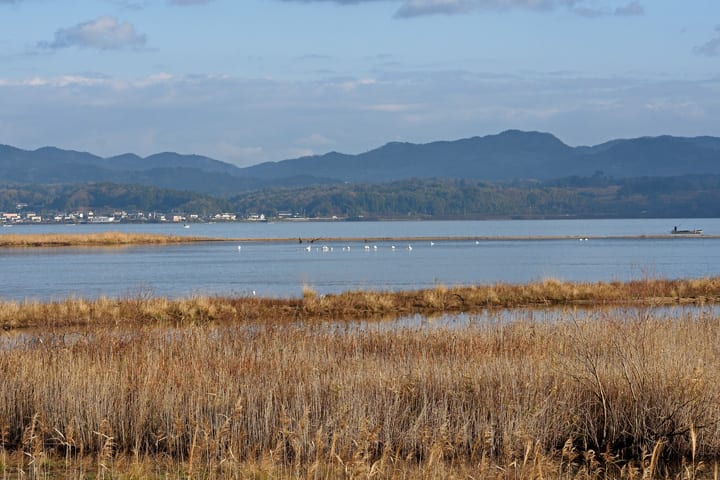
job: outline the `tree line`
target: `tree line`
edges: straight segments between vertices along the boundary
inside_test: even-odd
[[[267,217],[289,214],[311,218],[339,217],[352,219],[383,218],[495,218],[590,217],[715,217],[720,215],[720,176],[705,175],[674,177],[651,177],[618,179],[597,174],[591,177],[571,177],[543,182],[526,181],[494,183],[461,179],[414,179],[378,184],[340,184],[256,190],[229,198],[220,198],[204,194],[146,186],[105,183],[74,185],[0,185],[0,211],[14,211],[19,203],[40,212],[73,211],[78,209],[179,212],[190,214],[207,215],[219,212],[233,212],[240,215],[263,214]]]

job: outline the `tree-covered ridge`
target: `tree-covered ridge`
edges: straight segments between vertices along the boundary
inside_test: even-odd
[[[47,213],[89,209],[101,212],[115,210],[193,214],[208,218],[220,212],[234,212],[239,218],[262,214],[268,217],[347,218],[351,219],[374,218],[474,218],[611,217],[720,217],[720,176],[655,177],[616,179],[597,174],[590,177],[572,177],[544,182],[516,182],[492,183],[473,180],[441,179],[413,179],[381,184],[343,184],[288,188],[276,188],[242,194],[230,199],[223,199],[191,192],[136,185],[120,185],[108,183],[76,185],[21,185],[0,187],[0,211],[15,211],[18,204],[24,204],[26,209]]]
[[[28,206],[26,208],[42,212],[66,212],[78,210],[108,210],[182,212],[190,212],[209,213],[229,208],[229,204],[223,200],[193,192],[164,189],[150,186],[132,185],[121,185],[110,183],[99,183],[97,184],[67,185],[28,185],[0,186],[0,211],[15,211],[20,203]]]
[[[688,176],[672,178],[647,178],[615,179],[597,175],[593,177],[574,177],[555,181],[531,183],[491,183],[468,180],[406,180],[384,184],[362,185],[349,184],[291,189],[276,189],[245,194],[231,199],[236,212],[261,212],[268,216],[274,216],[281,212],[291,212],[310,217],[382,217],[405,218],[409,217],[434,218],[538,217],[551,216],[610,217],[640,217],[644,216],[665,217],[710,217],[720,215],[720,176]]]
[[[357,154],[329,153],[260,164],[242,168],[206,157],[167,152],[142,158],[132,153],[105,159],[92,154],[48,147],[30,151],[0,144],[0,179],[5,182],[19,184],[77,184],[110,182],[153,186],[166,189],[189,190],[208,195],[229,197],[247,192],[283,187],[290,188],[323,184],[375,184],[414,179],[450,178],[492,182],[506,182],[520,179],[546,181],[574,175],[587,177],[598,171],[616,178],[633,178],[651,176],[673,177],[687,175],[720,175],[720,137],[678,137],[664,136],[614,140],[591,147],[571,147],[549,133],[510,130],[494,135],[420,144],[392,142],[375,149]]]

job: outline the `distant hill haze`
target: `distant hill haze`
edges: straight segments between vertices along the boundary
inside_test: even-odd
[[[392,142],[373,150],[355,155],[332,152],[327,154],[260,164],[243,168],[202,156],[166,152],[143,158],[133,154],[104,158],[88,153],[47,147],[30,151],[0,144],[0,183],[47,184],[107,182],[148,185],[227,196],[246,191],[278,186],[297,186],[347,182],[356,183],[379,183],[414,178],[462,178],[493,181],[520,179],[546,180],[574,176],[591,176],[598,172],[619,178],[650,176],[676,176],[692,174],[720,174],[720,137],[680,137],[664,136],[614,140],[595,146],[570,147],[551,134],[510,130],[496,135],[422,144]]]
[[[655,176],[672,176],[703,173],[720,174],[720,138],[712,137],[689,138],[665,136],[615,140],[591,147],[570,147],[551,134],[510,130],[499,134],[451,141],[441,141],[425,144],[400,143],[394,142],[359,155],[349,155],[332,152],[324,155],[261,164],[242,169],[247,176],[266,179],[279,178],[291,174],[319,175],[344,181],[373,183],[412,178],[467,178],[487,180],[536,179],[543,180],[573,176],[588,176],[600,171],[609,176],[622,177]]]

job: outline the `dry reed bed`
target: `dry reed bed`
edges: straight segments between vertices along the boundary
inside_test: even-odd
[[[301,478],[641,478],[663,470],[665,464],[685,465],[680,475],[692,476],[712,469],[701,461],[720,457],[720,318],[705,314],[680,318],[651,317],[640,309],[631,315],[600,313],[591,321],[490,323],[453,330],[406,329],[354,331],[315,326],[191,326],[180,328],[99,329],[79,337],[50,332],[13,349],[0,349],[0,470],[43,476],[52,471],[77,472],[80,467],[104,475],[135,474],[135,479],[170,471],[178,478]]]
[[[201,237],[174,236],[168,235],[113,232],[100,232],[102,233],[79,234],[36,234],[18,235],[14,234],[0,235],[0,248],[56,247],[81,246],[118,246],[141,245],[158,245],[210,241],[218,240]]]
[[[682,303],[700,304],[717,302],[720,298],[720,277],[684,280],[649,279],[626,282],[603,282],[585,283],[563,282],[551,279],[533,283],[516,285],[503,283],[464,287],[439,287],[431,289],[401,292],[377,291],[352,291],[339,294],[321,296],[307,288],[302,298],[279,299],[246,297],[197,297],[175,300],[154,297],[148,293],[140,293],[132,297],[119,299],[103,298],[92,300],[78,298],[51,302],[26,301],[22,302],[0,302],[0,325],[3,329],[89,325],[151,324],[180,325],[217,323],[271,323],[299,321],[314,322],[388,318],[414,314],[432,315],[453,312],[475,312],[488,308],[503,308],[563,305],[666,305]]]

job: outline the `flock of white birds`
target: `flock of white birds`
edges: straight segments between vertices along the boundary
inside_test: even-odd
[[[312,251],[326,253],[335,251],[335,247],[325,245],[313,247],[312,245],[308,245],[303,248],[306,252],[311,253]],[[362,249],[367,252],[372,251],[377,251],[381,248],[376,244],[371,245],[365,244]],[[349,245],[340,247],[341,251],[346,252],[350,252],[353,248]],[[405,250],[410,251],[414,250],[412,244],[408,244],[405,248]],[[589,240],[587,237],[581,237],[577,239],[581,242],[585,242]],[[390,245],[389,249],[393,251],[397,250],[398,246],[394,245]],[[430,240],[429,245],[430,247],[435,246],[435,242]],[[242,245],[238,245],[237,248],[238,252],[242,251]],[[479,245],[481,241],[476,240],[474,245]]]
[[[335,247],[326,245],[318,246],[307,245],[303,249],[310,254],[312,251],[326,253],[335,251]],[[380,250],[380,247],[376,244],[368,245],[370,244],[365,244],[362,249],[366,252]],[[344,252],[348,252],[352,251],[352,247],[349,245],[340,247],[340,250]],[[403,248],[408,251],[413,251],[413,244],[408,244]],[[393,244],[388,247],[393,252],[399,248]],[[237,248],[238,252],[242,252],[242,245],[238,245]],[[429,245],[431,247],[435,246],[435,242],[430,240]],[[480,244],[480,241],[475,241],[476,246]]]

